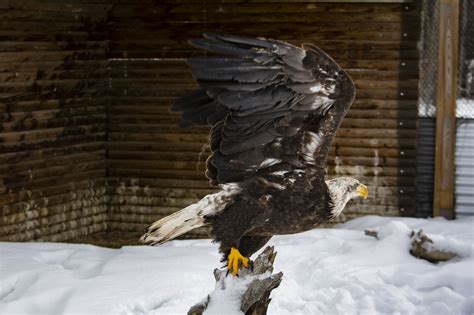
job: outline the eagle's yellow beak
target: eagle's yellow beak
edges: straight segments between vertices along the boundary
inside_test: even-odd
[[[359,196],[365,198],[363,199],[367,199],[368,195],[368,190],[367,186],[366,186],[362,184],[360,184],[357,189],[357,192]]]

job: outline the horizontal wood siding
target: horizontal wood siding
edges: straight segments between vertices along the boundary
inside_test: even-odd
[[[351,74],[357,85],[357,98],[337,135],[328,160],[328,176],[348,175],[359,178],[369,186],[369,200],[350,204],[342,220],[365,214],[397,215],[414,213],[417,106],[419,11],[418,3],[332,3],[293,1],[272,3],[263,1],[141,0],[6,0],[0,2],[0,208],[0,240],[23,241],[29,240],[62,241],[107,231],[140,233],[149,222],[185,207],[213,191],[204,176],[205,161],[209,153],[206,147],[209,129],[204,127],[185,129],[178,128],[179,115],[168,111],[171,100],[196,87],[184,59],[203,54],[187,44],[188,39],[200,37],[203,31],[274,38],[297,44],[312,42],[326,51]],[[199,230],[197,235],[205,235],[207,230]]]
[[[2,210],[0,220],[0,240],[19,241],[35,240],[48,241],[61,241],[105,230],[107,216],[105,144],[106,136],[106,115],[108,80],[108,28],[104,27],[110,5],[90,4],[80,1],[0,1],[0,206]]]
[[[352,203],[345,212],[343,220],[364,214],[396,215],[415,213],[415,167],[416,149],[418,58],[417,46],[420,14],[418,3],[285,3],[234,1],[164,1],[155,2],[122,1],[113,8],[111,15],[114,25],[110,43],[112,84],[109,110],[108,157],[110,229],[141,232],[147,223],[187,206],[212,191],[203,174],[208,153],[206,146],[209,128],[180,129],[177,125],[180,116],[168,111],[171,100],[195,87],[189,70],[183,59],[203,54],[188,45],[186,40],[200,37],[203,32],[214,32],[274,38],[297,44],[312,42],[328,52],[355,80],[357,87],[357,98],[337,135],[328,162],[328,176],[348,175],[359,178],[369,186],[369,199],[361,203]]]

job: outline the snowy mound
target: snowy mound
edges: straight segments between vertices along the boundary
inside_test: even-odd
[[[356,219],[333,229],[320,229],[296,235],[276,237],[270,242],[278,253],[275,264],[275,272],[284,271],[281,286],[273,291],[273,300],[269,308],[269,314],[377,314],[383,313],[420,314],[474,314],[474,219],[449,221],[434,219],[385,218],[372,216]],[[191,306],[203,299],[214,287],[213,268],[220,266],[217,246],[208,240],[174,241],[158,247],[139,246],[109,249],[86,245],[42,243],[0,243],[0,314],[185,314]],[[410,240],[408,236],[412,229],[421,229],[440,247],[457,253],[459,257],[448,262],[433,264],[409,255]],[[364,229],[377,230],[379,239],[364,235]]]

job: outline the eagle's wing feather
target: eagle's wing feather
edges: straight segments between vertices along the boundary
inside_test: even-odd
[[[189,60],[193,75],[201,88],[176,101],[172,108],[182,112],[182,127],[194,124],[208,124],[212,126],[210,141],[212,154],[208,161],[206,174],[214,184],[239,181],[279,163],[287,168],[302,167],[309,165],[324,165],[326,155],[336,131],[354,97],[355,90],[352,82],[346,73],[327,55],[315,46],[297,47],[281,41],[230,36],[205,34],[203,39],[190,41],[193,46],[226,56],[222,57],[198,58]]]
[[[356,92],[355,86],[351,78],[344,70],[340,69],[338,83],[338,96],[332,107],[326,111],[324,117],[314,117],[308,121],[305,127],[308,131],[318,132],[321,136],[320,143],[314,153],[316,165],[324,165],[330,147],[338,129],[342,122],[355,98]],[[302,46],[307,52],[307,58],[303,61],[308,68],[313,68],[322,67],[327,69],[332,67],[331,63],[336,64],[334,60],[319,48],[311,44],[303,44]],[[321,56],[324,56],[324,61],[321,60]]]

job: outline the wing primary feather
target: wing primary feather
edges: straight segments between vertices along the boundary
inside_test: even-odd
[[[188,65],[189,65],[193,68],[208,68],[206,67],[214,68],[218,68],[225,67],[223,68],[232,67],[251,67],[256,66],[255,62],[251,60],[244,59],[238,58],[214,57],[210,57],[206,58],[193,58],[186,61]]]
[[[310,164],[323,165],[332,140],[353,99],[355,91],[351,80],[328,55],[316,46],[305,44],[302,48],[277,40],[205,33],[204,38],[190,41],[192,46],[221,55],[207,58],[194,58],[187,61],[200,88],[194,93],[188,94],[175,102],[171,109],[181,111],[183,124],[211,124],[210,144],[212,153],[207,162],[207,175],[213,184],[241,181],[253,175],[256,171],[269,172],[270,164],[277,163],[285,168],[304,167]],[[315,158],[309,162],[301,154],[299,137],[306,131],[321,135],[311,149]]]
[[[273,68],[253,66],[254,67],[239,67],[217,68],[205,67],[193,68],[193,75],[197,80],[216,81],[233,81],[245,83],[272,82],[280,73],[280,69],[275,67]]]
[[[210,88],[217,89],[222,89],[232,91],[255,91],[261,89],[267,85],[275,83],[276,79],[272,80],[274,81],[259,83],[246,83],[227,81],[217,81],[197,80],[201,87],[212,89]]]
[[[265,48],[270,50],[275,49],[275,44],[271,41],[263,39],[256,38],[252,38],[237,36],[225,35],[209,33],[204,33],[203,36],[204,37],[211,40],[228,42],[231,43],[244,45],[252,47],[256,47]]]
[[[231,45],[220,42],[214,42],[209,40],[203,39],[196,39],[194,40],[190,40],[189,42],[193,47],[206,50],[211,52],[224,54],[225,55],[229,55],[238,56],[244,58],[253,58],[257,56],[257,53],[251,49],[246,49],[240,48],[234,45]]]

